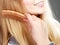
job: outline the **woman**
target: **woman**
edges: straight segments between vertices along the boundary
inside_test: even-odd
[[[57,45],[59,45],[60,44],[59,41],[60,37],[59,39],[60,36],[59,33],[60,35],[59,30],[60,25],[59,22],[56,20],[55,20],[52,14],[51,10],[47,1],[49,0],[34,0],[36,1],[32,0],[22,0],[24,1],[20,0],[4,0],[3,3],[2,18],[2,20],[3,24],[2,22],[3,32],[3,37],[4,35],[3,40],[3,45],[7,45],[5,44],[9,45],[9,41],[10,42],[12,38],[11,39],[11,35],[14,39],[14,40],[18,41],[16,43],[20,45],[48,45],[50,42],[51,41],[55,43]],[[49,35],[49,40],[48,37],[48,33]]]

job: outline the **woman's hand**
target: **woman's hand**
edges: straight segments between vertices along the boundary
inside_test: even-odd
[[[27,14],[26,15],[28,19],[28,23],[30,23],[31,27],[28,29],[31,29],[31,33],[34,40],[36,41],[37,45],[48,45],[49,43],[48,34],[48,30],[46,25],[44,21],[43,21],[39,18],[33,15]]]

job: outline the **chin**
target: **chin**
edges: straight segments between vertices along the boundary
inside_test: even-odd
[[[43,14],[43,11],[29,11],[28,13],[33,15],[42,14]]]
[[[26,7],[26,11],[31,14],[43,14],[44,10],[44,8],[41,8],[37,6],[33,6],[29,7],[30,6]]]
[[[28,10],[26,11],[30,14],[43,14],[44,12],[44,10],[36,10],[32,9],[34,10]]]

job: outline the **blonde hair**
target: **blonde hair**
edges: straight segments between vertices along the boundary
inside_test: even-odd
[[[17,41],[19,43],[19,45],[36,45],[35,41],[32,38],[31,34],[30,34],[29,30],[27,29],[27,24],[23,22],[23,21],[21,20],[23,17],[25,17],[24,13],[25,13],[25,9],[23,8],[23,3],[22,3],[22,0],[5,0],[3,1],[3,10],[2,9],[3,45],[7,45],[8,42],[8,39],[9,39],[10,35],[12,35]],[[17,16],[17,13],[19,16]],[[13,17],[13,14],[15,17]],[[20,16],[22,16],[21,18]],[[13,17],[13,19],[11,17]],[[10,34],[9,36],[8,34]],[[14,15],[14,14],[16,14]],[[15,19],[15,18],[17,18]],[[14,12],[15,12],[15,13]],[[11,13],[11,14],[10,13]],[[12,16],[11,16],[12,15]],[[16,16],[15,16],[16,15]],[[10,16],[10,17],[9,16]],[[17,17],[16,16],[17,16]],[[20,19],[19,18],[20,18]]]
[[[60,45],[60,23],[55,19],[53,15],[54,15],[54,14],[51,9],[48,1],[50,0],[46,0],[46,1],[45,5],[46,3],[45,12],[43,16],[44,20],[47,24],[48,29],[49,33],[48,31],[49,37],[49,39],[57,45]]]
[[[2,25],[3,25],[3,31],[4,33],[3,33],[4,38],[3,39],[4,41],[3,41],[3,45],[6,45],[7,43],[6,41],[8,39],[7,33],[9,31],[9,32],[12,36],[14,36],[15,38],[18,42],[20,45],[36,45],[36,44],[34,44],[35,43],[34,40],[32,41],[32,39],[31,36],[29,36],[30,34],[29,34],[29,31],[27,32],[27,28],[25,27],[26,24],[23,23],[17,20],[14,19],[11,19],[11,18],[3,18],[2,22],[3,22]],[[45,14],[44,12],[43,19],[46,23],[48,28],[48,35],[49,35],[49,38],[52,41],[57,44],[56,45],[60,45],[60,33],[59,32],[60,32],[60,23],[55,19],[54,18],[53,15],[54,15],[51,10],[48,2],[48,0],[46,0]],[[24,8],[23,6],[22,0],[5,0],[3,5],[3,10],[11,10],[11,11],[15,11],[24,14],[26,10]],[[24,28],[23,30],[22,28]],[[7,29],[9,30],[7,31]],[[6,25],[4,26],[4,25]],[[25,32],[23,33],[23,32]],[[22,6],[21,6],[22,5]],[[23,7],[23,8],[22,7]],[[8,28],[7,27],[8,27]],[[29,37],[30,37],[30,38]],[[28,39],[29,39],[29,40]],[[31,39],[31,40],[30,39]],[[31,41],[32,41],[32,42]]]
[[[3,33],[1,24],[2,23],[1,21],[2,11],[2,4],[3,0],[1,0],[0,3],[0,45],[2,45],[3,41],[2,40],[3,34],[2,31]]]

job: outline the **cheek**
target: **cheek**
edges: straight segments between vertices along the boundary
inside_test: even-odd
[[[33,0],[23,0],[24,5],[31,5],[33,2]]]

